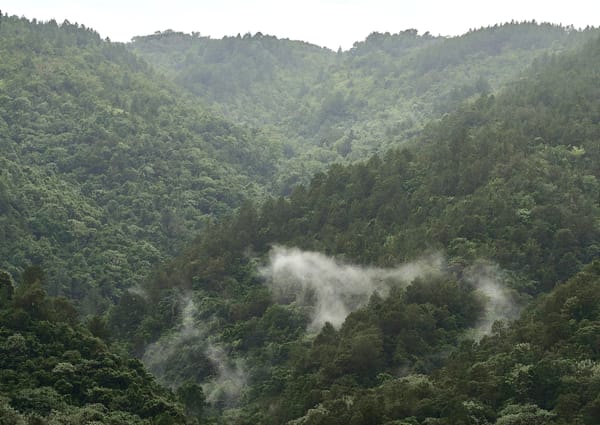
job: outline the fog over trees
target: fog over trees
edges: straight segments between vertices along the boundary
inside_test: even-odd
[[[548,424],[596,424],[600,422],[600,143],[600,35],[597,30],[524,22],[498,24],[454,37],[433,36],[410,29],[393,34],[375,32],[343,52],[259,33],[216,39],[168,30],[116,44],[80,24],[35,21],[2,14],[0,24],[0,423],[12,424]]]

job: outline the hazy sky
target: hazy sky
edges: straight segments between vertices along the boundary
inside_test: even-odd
[[[470,29],[513,20],[536,20],[584,27],[588,25],[600,26],[600,0],[493,0],[244,0],[4,0],[0,6],[3,13],[41,20],[56,19],[59,23],[67,19],[97,30],[102,37],[109,37],[114,41],[129,41],[133,36],[151,34],[158,30],[171,29],[186,32],[198,31],[203,35],[218,38],[227,35],[261,32],[283,38],[297,39],[336,49],[340,46],[344,49],[350,48],[354,42],[362,40],[373,31],[395,33],[410,28],[416,28],[421,33],[428,31],[435,35],[456,35],[464,33]]]

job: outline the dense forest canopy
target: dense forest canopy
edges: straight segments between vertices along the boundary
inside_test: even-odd
[[[43,276],[38,268],[29,268],[16,289],[9,275],[0,271],[0,354],[0,420],[4,424],[79,424],[86,423],[129,424],[184,423],[185,419],[183,408],[177,403],[174,394],[157,384],[153,377],[146,372],[140,361],[113,353],[103,341],[78,322],[76,309],[65,297],[48,297],[43,288]],[[91,324],[90,328],[98,333],[99,327]]]
[[[229,366],[244,363],[247,386],[232,405],[228,392],[216,404],[243,423],[449,423],[594,423],[598,420],[594,392],[575,399],[568,386],[555,387],[563,380],[576,379],[578,363],[597,368],[595,312],[579,305],[585,298],[576,291],[593,291],[598,280],[595,265],[552,293],[566,301],[572,291],[574,307],[531,307],[563,311],[553,324],[564,331],[548,340],[530,339],[535,332],[552,333],[543,313],[529,313],[511,327],[489,327],[482,333],[477,330],[490,308],[505,307],[496,318],[514,318],[515,309],[566,281],[598,256],[599,222],[598,92],[599,39],[573,52],[541,56],[520,78],[497,94],[483,94],[425,127],[411,148],[396,149],[357,165],[336,165],[314,177],[309,185],[296,187],[288,198],[273,198],[258,205],[244,204],[235,216],[207,229],[171,267],[156,275],[144,288],[151,303],[178,304],[173,292],[186,291],[186,314],[180,320],[195,320],[196,328],[229,355]],[[395,265],[418,260],[427,253],[444,251],[446,258],[439,275],[426,273],[407,284],[396,283],[365,301],[354,291],[324,302],[345,302],[347,316],[337,328],[327,323],[316,337],[307,337],[316,312],[322,307],[321,286],[305,287],[307,279],[340,290],[348,279],[344,262],[380,267],[384,276],[394,276]],[[185,328],[172,321],[173,326],[144,357],[148,366],[166,382],[179,382],[194,369],[196,379],[212,389],[221,379],[203,337],[182,339]],[[159,335],[164,312],[147,310],[138,317],[138,330],[126,335],[137,351]],[[509,353],[463,341],[491,333],[493,340],[511,335],[509,343],[497,344]],[[457,378],[475,366],[464,358],[486,362],[485,375],[465,383]],[[321,268],[316,251],[334,256],[334,273]],[[591,339],[569,339],[581,320]],[[277,299],[277,279],[297,290]],[[278,260],[291,264],[282,277],[273,271]],[[159,357],[155,348],[175,341],[177,351],[162,350]],[[273,244],[304,250],[273,249]],[[532,352],[525,360],[518,356],[532,347]],[[496,365],[493,355],[509,357]],[[488,368],[506,385],[500,387]],[[520,389],[514,379],[528,380]],[[125,310],[128,304],[119,304],[114,312]],[[559,362],[564,368],[550,374]],[[297,270],[304,261],[311,268]],[[586,282],[590,289],[572,282]],[[574,328],[562,328],[571,320]]]
[[[119,44],[102,41],[94,31],[66,22],[59,26],[55,22],[39,23],[11,17],[2,20],[0,44],[2,59],[0,66],[0,114],[1,148],[0,201],[1,266],[17,277],[29,264],[41,265],[47,272],[51,293],[82,299],[92,308],[101,308],[107,299],[114,299],[122,289],[135,285],[160,261],[177,252],[210,218],[219,216],[241,204],[242,200],[262,196],[273,173],[279,145],[266,139],[259,131],[240,127],[211,114],[172,84],[157,76],[150,66]]]
[[[447,39],[407,30],[396,34],[373,33],[347,51],[334,51],[258,33],[218,40],[170,31],[137,37],[128,45],[106,41],[82,25],[0,17],[0,423],[21,424],[418,424],[596,424],[600,422],[600,264],[600,41],[597,31],[530,22],[497,25]]]
[[[332,162],[362,160],[374,153],[381,153],[408,141],[429,121],[449,112],[465,101],[481,94],[495,92],[514,79],[540,54],[570,49],[593,37],[596,30],[577,31],[569,27],[531,22],[512,23],[472,31],[459,37],[435,37],[427,33],[420,35],[415,29],[394,33],[373,33],[348,51],[336,52],[302,42],[281,39],[259,33],[218,39],[169,31],[134,38],[129,47],[175,81],[232,120],[270,129],[284,143],[289,159],[280,166],[277,188],[287,194],[296,182],[306,182],[309,176]]]

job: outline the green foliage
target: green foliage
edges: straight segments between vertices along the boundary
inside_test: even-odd
[[[494,335],[484,338],[478,345],[466,340],[445,362],[445,366],[428,376],[413,374],[398,378],[390,376],[370,388],[346,386],[342,382],[328,387],[317,401],[310,401],[301,414],[288,408],[288,413],[298,418],[287,423],[368,423],[425,424],[435,423],[444,424],[592,424],[598,421],[597,399],[599,360],[596,340],[578,339],[584,329],[596,328],[600,318],[599,301],[600,266],[596,261],[564,284],[559,285],[547,296],[530,307],[519,320],[509,326],[497,327]],[[325,328],[313,344],[319,345],[336,338],[332,329]],[[286,400],[300,395],[289,392],[285,392]]]
[[[82,26],[7,17],[2,23],[0,78],[0,234],[4,243],[0,250],[0,319],[0,423],[75,423],[152,424],[199,423],[322,424],[595,424],[599,422],[600,266],[595,261],[600,249],[598,85],[600,64],[600,41],[557,55],[592,38],[594,31],[528,23],[495,26],[448,39],[408,30],[398,34],[373,34],[347,52],[335,53],[310,45],[258,34],[214,40],[169,31],[138,39],[130,46],[110,43]],[[339,329],[328,323],[315,335],[306,335],[311,310],[297,303],[275,304],[257,269],[275,243],[326,253],[355,264],[387,267],[439,250],[447,254],[448,264],[440,275],[425,275],[370,301],[350,314]],[[481,257],[500,263],[515,291],[537,297],[517,322],[493,326],[493,334],[473,343],[465,332],[477,324],[485,307],[466,271]],[[105,343],[141,356],[155,375],[176,389],[176,396],[156,383],[140,362],[110,351]],[[197,105],[199,98],[232,119],[264,130],[236,126]],[[315,174],[309,184],[292,187],[334,160],[352,162]],[[176,81],[169,83],[130,50],[143,55]],[[89,317],[83,327],[71,302],[60,294],[74,298]],[[184,253],[145,279],[152,267],[186,247]],[[290,196],[261,200],[263,192],[274,188]],[[363,162],[354,162],[373,152],[380,153]]]
[[[492,408],[505,407],[498,410],[498,423],[592,423],[597,420],[593,410],[597,380],[598,353],[595,340],[576,337],[590,331],[600,318],[597,307],[600,270],[598,263],[593,263],[566,283],[557,287],[548,297],[542,299],[525,313],[521,319],[507,329],[498,330],[496,334],[483,340],[475,352],[465,350],[452,360],[441,375],[444,383],[469,398],[475,398]]]
[[[276,176],[278,189],[287,195],[295,184],[306,181],[313,173],[334,162],[356,161],[404,143],[418,134],[427,122],[455,109],[465,101],[498,90],[515,78],[540,54],[573,48],[594,36],[595,30],[581,31],[554,25],[531,22],[513,23],[474,30],[460,37],[447,38],[418,33],[411,29],[395,34],[375,32],[346,52],[336,52],[305,43],[261,34],[227,37],[220,40],[170,31],[135,38],[129,47],[179,84],[235,122],[245,122],[257,127],[268,127],[272,136],[284,141],[288,158],[280,162]]]
[[[523,273],[534,285],[530,292],[548,289],[558,280],[564,280],[598,255],[598,177],[597,164],[600,160],[596,141],[600,136],[595,120],[597,109],[595,101],[596,86],[598,61],[596,41],[578,53],[548,58],[538,63],[524,79],[498,96],[483,96],[426,128],[417,147],[411,150],[394,150],[383,156],[350,166],[332,166],[326,174],[316,174],[309,186],[296,188],[289,198],[267,201],[254,214],[256,218],[246,221],[240,216],[210,233],[210,241],[200,241],[194,250],[203,265],[212,254],[226,262],[219,267],[226,269],[231,254],[240,259],[246,246],[262,253],[272,242],[344,256],[362,264],[392,265],[414,258],[431,249],[444,249],[458,263],[483,256],[498,261],[502,267]],[[191,269],[190,276],[201,273]],[[546,105],[546,99],[555,99]]]
[[[140,424],[160,423],[162,417],[170,417],[173,423],[185,423],[184,415],[169,391],[159,386],[143,368],[140,361],[112,354],[103,343],[78,324],[75,308],[64,298],[48,297],[37,279],[17,285],[14,299],[0,308],[0,422],[10,424],[28,423],[53,424],[107,423],[116,424]]]
[[[83,311],[92,314],[101,312],[126,289],[139,283],[157,264],[180,250],[205,224],[208,218],[220,215],[238,206],[245,199],[261,196],[271,177],[278,148],[259,131],[239,127],[212,115],[154,72],[145,62],[118,44],[101,40],[97,33],[76,24],[32,21],[15,17],[4,17],[2,24],[0,78],[0,150],[0,240],[0,266],[17,277],[31,264],[41,265],[47,273],[48,291],[54,295],[62,294],[79,300]]]
[[[334,165],[325,173],[316,174],[309,185],[296,187],[287,198],[270,199],[256,206],[245,204],[236,214],[208,227],[178,260],[145,284],[157,302],[174,287],[194,291],[203,304],[198,315],[215,320],[207,332],[228,348],[230,357],[247,360],[250,386],[236,413],[257,423],[446,423],[594,423],[597,419],[597,263],[561,284],[597,257],[600,210],[597,202],[600,186],[596,90],[599,64],[598,41],[591,42],[578,52],[541,58],[523,78],[497,95],[483,95],[427,126],[410,149],[397,149],[355,165]],[[262,301],[256,268],[274,243],[331,254],[358,264],[392,266],[434,250],[444,250],[449,257],[447,273],[440,277],[428,276],[413,281],[406,289],[396,288],[384,299],[374,295],[368,305],[350,314],[339,330],[327,325],[313,338],[302,336],[308,321],[299,305],[276,306]],[[518,292],[540,298],[515,325],[495,324],[492,335],[476,343],[466,340],[465,330],[478,322],[483,306],[464,270],[483,256],[507,268],[508,284]]]
[[[7,272],[0,270],[0,308],[6,307],[13,298],[14,290],[14,284],[11,276]]]
[[[205,396],[201,387],[195,383],[187,382],[179,387],[176,392],[177,396],[184,406],[186,415],[190,417],[194,417],[201,418],[205,405]]]

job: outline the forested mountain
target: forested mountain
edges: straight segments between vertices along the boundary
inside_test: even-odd
[[[307,351],[308,358],[297,366],[291,382],[308,376],[312,392],[302,392],[302,385],[288,384],[283,400],[297,400],[306,412],[303,416],[287,423],[300,424],[431,424],[542,424],[547,425],[570,424],[596,424],[600,419],[598,390],[600,361],[598,347],[600,265],[596,262],[534,304],[514,324],[495,327],[493,336],[486,337],[477,344],[465,340],[445,362],[445,366],[430,374],[410,374],[406,376],[378,375],[378,382],[368,386],[355,384],[353,377],[329,386],[326,362],[317,373],[310,374],[311,359],[325,352],[343,356],[347,337],[346,323],[338,336],[328,334],[325,328]],[[391,325],[389,316],[382,318],[381,311],[387,312],[385,304],[365,313],[385,328]],[[282,401],[280,412],[298,407]],[[367,356],[377,350],[371,347],[360,354]],[[322,360],[339,362],[340,358],[331,356]],[[369,359],[371,366],[377,360]]]
[[[331,167],[327,173],[317,174],[309,185],[297,187],[288,198],[276,198],[257,205],[245,204],[234,217],[208,229],[179,260],[146,284],[144,295],[128,294],[113,311],[108,323],[122,324],[125,313],[134,311],[127,328],[114,328],[139,351],[168,327],[176,324],[144,352],[144,361],[163,382],[178,382],[190,376],[204,385],[213,408],[204,411],[233,423],[346,424],[496,423],[593,424],[600,420],[597,407],[598,330],[597,263],[576,276],[582,266],[598,258],[600,204],[599,92],[600,40],[594,40],[578,51],[540,57],[522,77],[497,95],[485,94],[426,127],[412,148],[395,150],[360,164]],[[514,324],[481,329],[497,306],[503,307],[498,317],[512,317],[515,308],[532,298],[539,300]],[[487,334],[478,345],[470,338]],[[437,252],[443,252],[446,260],[435,260]],[[574,391],[580,379],[583,393]]]
[[[0,306],[0,424],[133,424],[522,424],[600,424],[600,298],[600,41],[593,31],[530,23],[500,25],[448,39],[414,32],[374,34],[345,53],[259,34],[215,40],[169,31],[139,38],[130,46],[103,40],[93,31],[76,24],[32,21],[2,16],[0,32],[0,268]],[[338,160],[348,161],[315,174],[308,184],[293,186],[316,169]]]
[[[220,215],[239,205],[244,199],[260,196],[272,177],[279,148],[258,131],[239,127],[212,115],[154,72],[150,66],[120,45],[102,40],[94,31],[66,22],[59,26],[53,21],[45,23],[3,16],[0,32],[0,238],[0,266],[16,277],[30,264],[41,265],[48,274],[49,292],[81,299],[91,311],[100,310],[123,289],[136,284],[161,260],[175,253],[200,230],[208,218]]]
[[[410,139],[428,122],[457,107],[464,101],[484,93],[494,92],[519,75],[540,54],[565,50],[581,44],[595,34],[595,30],[578,31],[555,25],[526,22],[500,25],[472,31],[460,37],[437,37],[408,30],[395,34],[374,33],[348,51],[336,52],[309,44],[261,34],[228,37],[218,40],[170,31],[135,38],[129,47],[185,88],[232,120],[271,129],[272,136],[284,141],[289,159],[282,164],[277,187],[287,194],[295,182],[304,181],[314,172],[333,162],[360,160],[374,153],[381,153]]]
[[[164,71],[167,64],[180,64],[173,55],[184,55],[190,63],[180,65],[183,72],[210,73],[222,83],[170,74],[196,96],[188,95],[123,46],[100,39],[94,31],[66,22],[60,25],[7,17],[3,19],[1,45],[0,128],[3,157],[0,193],[2,216],[2,266],[16,276],[30,264],[41,264],[47,272],[50,292],[80,299],[90,312],[103,310],[122,289],[138,284],[153,266],[178,251],[203,227],[207,218],[220,216],[247,199],[255,199],[269,190],[290,191],[293,183],[306,178],[315,170],[345,156],[355,159],[406,139],[410,133],[393,134],[383,128],[395,124],[418,101],[428,105],[409,128],[413,135],[427,118],[448,109],[452,105],[485,89],[480,74],[496,85],[529,62],[524,58],[549,49],[558,50],[579,43],[591,34],[549,25],[513,24],[477,31],[455,39],[440,39],[410,31],[394,35],[374,34],[348,52],[336,53],[310,45],[261,35],[215,40],[169,32],[136,39],[133,50],[144,54]],[[240,106],[227,116],[254,125],[265,125],[268,129],[242,128],[206,111],[202,102],[223,108],[235,100]],[[343,135],[318,146],[320,127],[343,129]],[[466,90],[449,104],[443,96],[463,84],[479,84],[481,90]],[[337,99],[358,99],[344,113]],[[306,127],[300,118],[323,122]],[[314,105],[307,110],[297,107],[299,101]],[[369,137],[353,145],[358,133]]]

